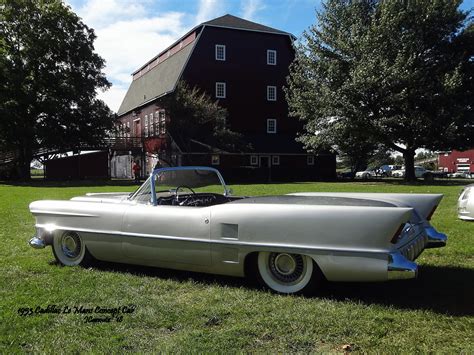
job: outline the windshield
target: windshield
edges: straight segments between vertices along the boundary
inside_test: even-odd
[[[211,168],[201,167],[180,167],[176,168],[167,168],[155,170],[150,178],[132,195],[130,199],[139,203],[153,203],[155,196],[158,198],[179,194],[200,193],[211,193],[223,195],[227,195],[228,192],[224,182],[217,170]],[[154,187],[155,194],[152,193]]]

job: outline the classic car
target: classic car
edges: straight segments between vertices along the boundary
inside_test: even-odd
[[[474,221],[474,183],[463,188],[458,200],[458,218],[462,220],[470,221]]]
[[[444,246],[447,238],[432,227],[428,221],[443,196],[438,194],[319,193],[307,193],[255,197],[233,196],[219,172],[211,167],[191,167],[157,168],[138,190],[131,194],[117,193],[88,194],[63,201],[35,201],[30,204],[30,211],[36,218],[36,235],[28,242],[34,249],[51,245],[55,257],[59,263],[69,266],[89,264],[94,259],[106,261],[254,278],[267,288],[280,293],[302,293],[317,288],[322,280],[337,281],[382,281],[417,277],[417,265],[414,261],[424,249]]]

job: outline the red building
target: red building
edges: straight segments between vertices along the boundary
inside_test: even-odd
[[[271,173],[273,179],[331,179],[335,177],[336,160],[333,154],[307,154],[302,145],[294,140],[302,125],[294,118],[288,117],[288,108],[283,89],[294,54],[293,43],[294,35],[230,15],[226,15],[196,26],[173,44],[133,73],[133,80],[119,109],[121,136],[144,137],[144,148],[149,160],[145,163],[148,172],[156,161],[150,156],[157,156],[174,165],[213,165],[236,176]],[[187,82],[191,87],[196,86],[204,90],[228,110],[227,124],[231,130],[241,133],[253,149],[242,153],[222,151],[203,142],[196,142],[191,151],[183,151],[167,132],[167,123],[172,119],[159,105],[160,98],[173,92],[179,80]]]
[[[456,150],[444,152],[439,152],[438,159],[438,169],[448,173],[461,172],[474,173],[474,149],[463,151],[456,151]]]

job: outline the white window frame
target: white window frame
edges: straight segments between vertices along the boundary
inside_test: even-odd
[[[220,156],[218,155],[212,155],[211,160],[211,164],[214,165],[220,165]]]
[[[144,133],[145,137],[148,137],[148,115],[145,115],[144,126]]]
[[[277,99],[277,87],[275,86],[267,86],[267,101],[276,101]],[[273,93],[274,95],[271,94]]]
[[[151,138],[154,134],[154,123],[153,114],[152,112],[149,116],[149,135]]]
[[[157,136],[160,134],[159,117],[159,111],[155,111],[154,122],[154,135]]]
[[[308,156],[307,157],[307,165],[314,165],[314,156],[310,155]]]
[[[277,63],[277,51],[275,50],[269,50],[271,49],[267,50],[267,65],[276,65]],[[272,63],[271,58],[273,53],[273,57],[274,61]]]
[[[161,110],[159,111],[160,117],[160,134],[165,134],[166,132],[166,115],[165,110]]]
[[[226,61],[226,47],[225,45],[217,44],[215,46],[215,60],[218,61]],[[219,54],[222,54],[222,57],[219,56]],[[220,51],[221,49],[221,53]]]
[[[259,165],[259,161],[258,156],[254,155],[253,155],[251,156],[250,157],[250,164],[254,166],[255,166]]]
[[[141,118],[139,117],[133,120],[133,125],[132,129],[133,133],[133,137],[139,137],[141,136],[141,132],[137,132],[137,122],[139,122],[140,126],[140,131],[141,129]]]
[[[226,83],[224,82],[216,82],[215,87],[215,97],[218,98],[226,98]],[[222,94],[220,94],[220,92],[222,89]]]
[[[272,165],[276,165],[274,166],[280,165],[280,156],[272,156]]]
[[[276,134],[277,132],[277,120],[275,119],[267,119],[267,133],[270,134]],[[273,123],[273,129],[270,128],[272,128],[271,126]]]

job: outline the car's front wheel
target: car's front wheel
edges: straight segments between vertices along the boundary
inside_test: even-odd
[[[90,264],[93,260],[93,258],[88,251],[83,240],[80,235],[74,232],[66,231],[66,232],[59,234],[54,237],[52,248],[55,259],[61,264],[67,266],[74,266],[79,265],[86,266]]]
[[[259,280],[265,286],[276,292],[284,294],[292,294],[309,293],[313,291],[318,283],[321,280],[319,268],[317,266],[309,256],[297,254],[273,252],[259,252],[257,260],[257,264]]]

